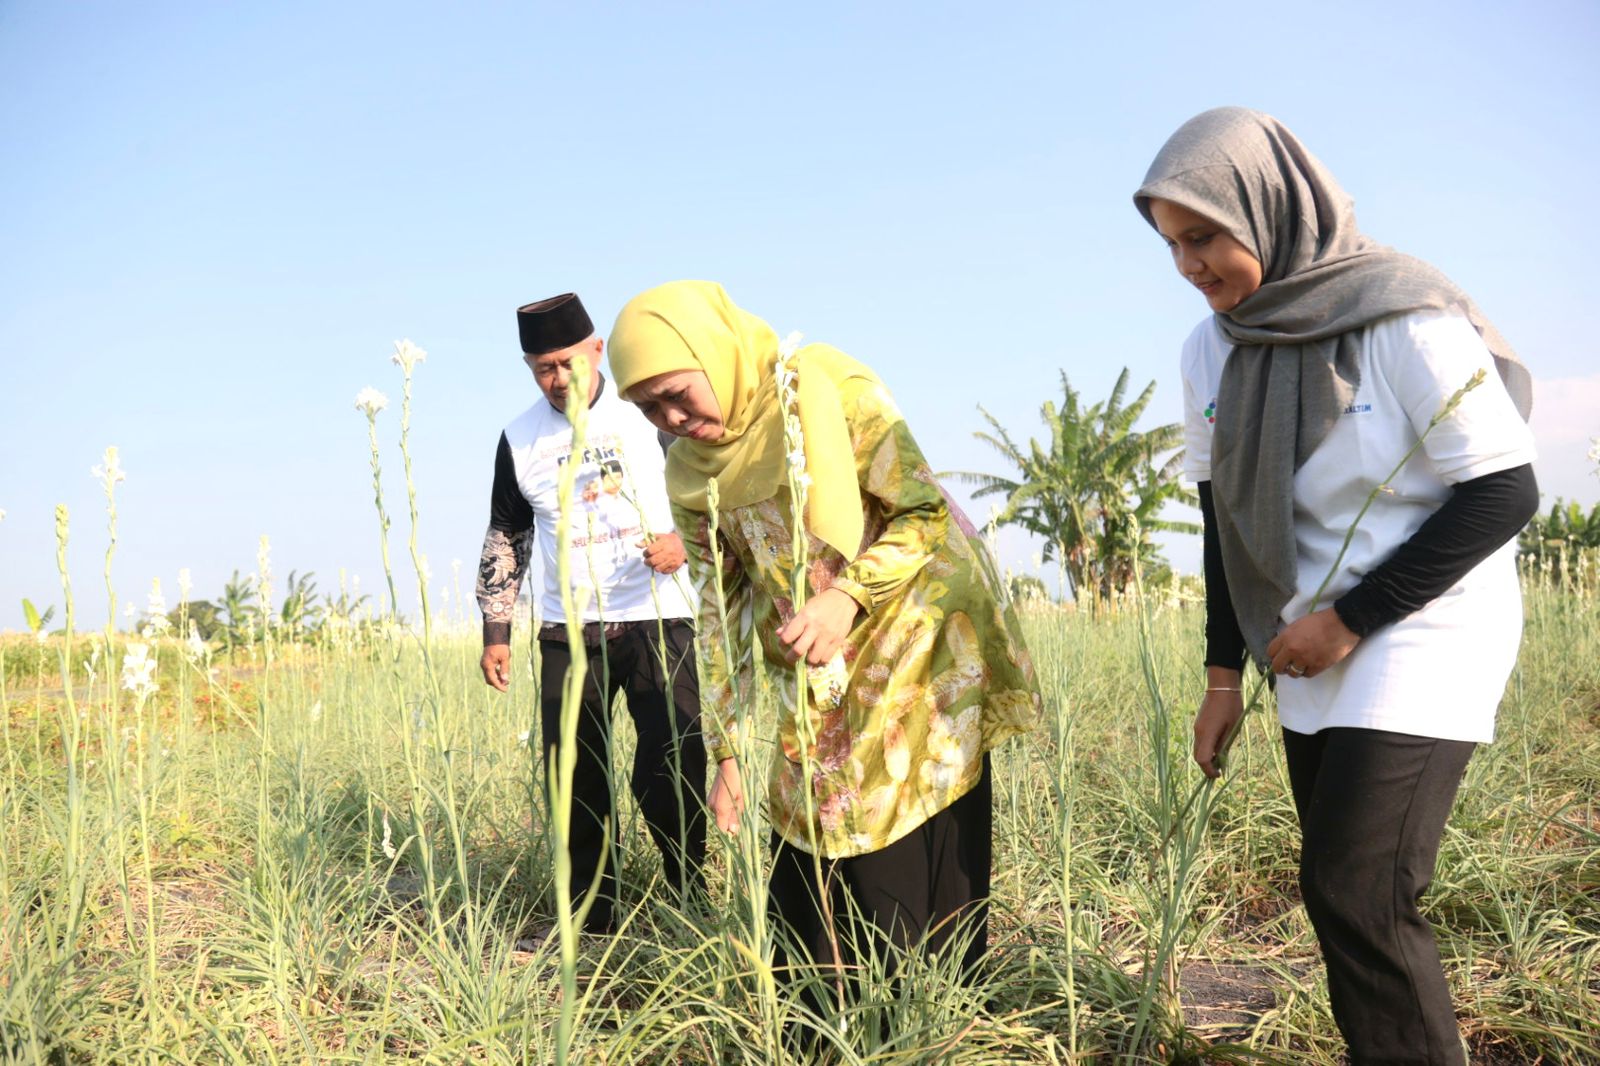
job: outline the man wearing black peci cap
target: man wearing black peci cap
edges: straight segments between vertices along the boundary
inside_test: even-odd
[[[558,478],[567,462],[579,462],[569,516],[570,539],[569,576],[582,608],[583,637],[589,662],[577,727],[577,757],[570,836],[573,900],[581,899],[600,871],[600,890],[584,924],[588,931],[607,931],[614,921],[619,836],[610,786],[610,708],[617,692],[624,693],[638,738],[630,788],[661,855],[666,879],[681,890],[700,886],[705,840],[703,796],[707,762],[699,729],[699,696],[684,549],[673,527],[664,481],[664,443],[636,407],[622,400],[599,373],[604,345],[576,294],[565,294],[518,308],[521,349],[543,397],[506,427],[498,442],[489,527],[480,561],[477,595],[484,619],[482,668],[487,684],[505,692],[509,679],[512,611],[536,538],[543,565],[540,700],[542,746],[548,758],[558,741],[564,682],[571,660],[558,574]],[[581,455],[573,456],[573,429],[566,413],[575,356],[587,360],[589,411]]]

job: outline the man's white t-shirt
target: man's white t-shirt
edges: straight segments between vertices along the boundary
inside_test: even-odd
[[[1359,347],[1360,385],[1353,400],[1293,480],[1299,588],[1280,616],[1286,625],[1310,613],[1314,595],[1338,557],[1344,538],[1374,488],[1387,478],[1449,397],[1481,368],[1487,371],[1484,383],[1466,395],[1454,413],[1429,432],[1421,447],[1371,504],[1317,607],[1328,607],[1392,554],[1448,498],[1452,484],[1531,463],[1535,457],[1532,435],[1501,383],[1489,351],[1466,317],[1457,312],[1412,312],[1381,320],[1362,331]],[[1359,727],[1453,740],[1487,742],[1493,739],[1495,713],[1517,653],[1523,621],[1513,541],[1484,560],[1451,589],[1412,615],[1368,634],[1344,661],[1313,678],[1278,677],[1277,699],[1282,726],[1306,735],[1331,727]],[[1187,339],[1181,357],[1185,396],[1185,477],[1196,482],[1209,480],[1213,424],[1229,412],[1217,408],[1218,387],[1231,346],[1213,318],[1206,318]]]
[[[664,481],[664,455],[656,430],[634,406],[621,399],[609,382],[602,382],[599,396],[590,408],[570,514],[570,577],[573,590],[589,589],[583,621],[632,621],[693,616],[684,574],[660,575],[643,562],[642,538],[675,531]],[[533,512],[544,575],[541,614],[547,620],[564,618],[559,577],[558,538],[559,519],[558,480],[562,469],[572,458],[573,428],[566,415],[542,398],[504,429],[518,485]]]

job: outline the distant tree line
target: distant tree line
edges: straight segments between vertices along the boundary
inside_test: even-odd
[[[1582,571],[1581,561],[1600,552],[1600,503],[1595,504],[1586,515],[1577,502],[1570,503],[1558,498],[1547,513],[1535,515],[1519,536],[1518,556],[1531,571],[1550,575],[1553,580],[1575,580]]]
[[[227,650],[256,643],[268,632],[274,639],[317,642],[332,628],[360,629],[371,623],[370,612],[364,610],[371,596],[341,592],[336,595],[323,595],[317,591],[314,572],[291,571],[281,607],[261,609],[257,579],[234,570],[217,600],[194,600],[167,614],[175,633],[186,621],[193,622],[202,641],[221,643]]]

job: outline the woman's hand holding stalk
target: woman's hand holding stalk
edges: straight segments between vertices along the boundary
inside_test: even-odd
[[[676,532],[653,535],[648,534],[636,544],[643,549],[643,561],[654,571],[666,575],[674,574],[686,562],[686,554],[681,539]]]
[[[1361,638],[1347,627],[1334,609],[1330,607],[1314,611],[1290,624],[1268,644],[1267,653],[1271,658],[1272,672],[1299,678],[1311,678],[1339,663],[1353,651]]]
[[[1194,724],[1194,759],[1208,778],[1217,778],[1221,772],[1221,756],[1244,711],[1241,670],[1207,666],[1207,689]]]
[[[859,603],[847,593],[837,588],[829,588],[809,599],[789,622],[778,630],[777,637],[786,645],[791,663],[803,659],[811,665],[825,665],[838,652],[854,625],[860,609]]]

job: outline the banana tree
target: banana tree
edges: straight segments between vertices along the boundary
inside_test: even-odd
[[[1141,431],[1134,428],[1154,396],[1154,380],[1130,403],[1125,403],[1130,371],[1124,368],[1107,400],[1087,406],[1062,371],[1062,402],[1046,401],[1040,411],[1048,436],[1021,444],[986,409],[978,408],[991,429],[973,434],[996,450],[1016,471],[1010,476],[962,470],[949,475],[977,487],[974,498],[997,496],[1003,500],[996,524],[1016,526],[1043,539],[1045,560],[1058,562],[1065,585],[1075,599],[1105,598],[1125,590],[1132,580],[1135,560],[1148,568],[1161,564],[1161,555],[1150,534],[1161,531],[1199,533],[1197,524],[1162,517],[1168,502],[1196,504],[1195,494],[1180,483],[1182,426],[1176,422]]]

